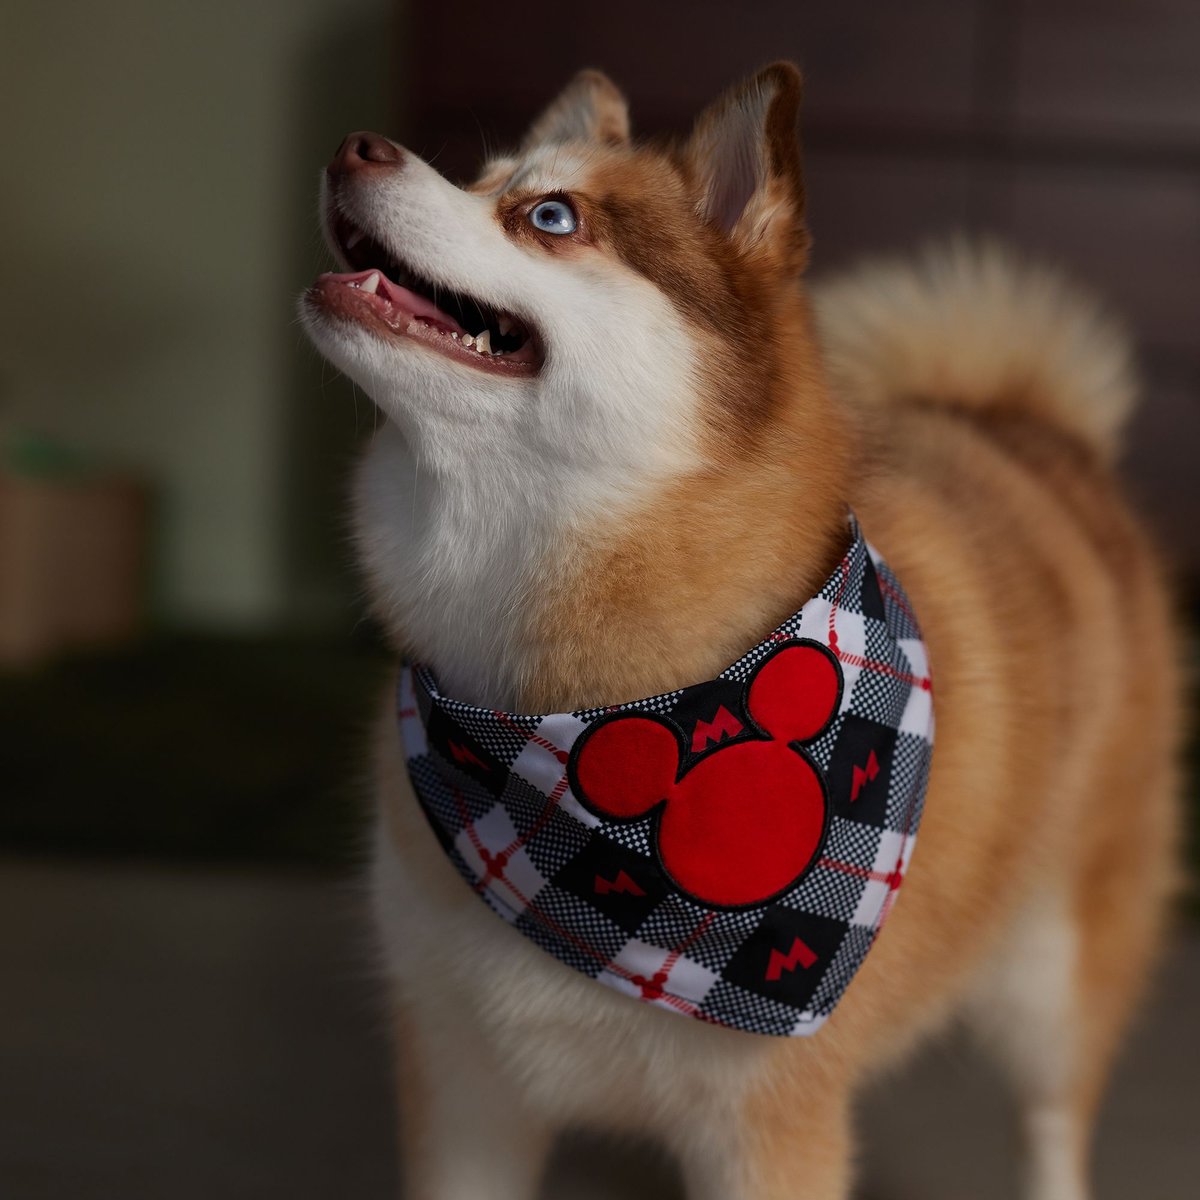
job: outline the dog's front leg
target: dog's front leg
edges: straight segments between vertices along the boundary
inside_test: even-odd
[[[529,1114],[511,1082],[506,1080],[483,1041],[469,1025],[424,1021],[407,1012],[397,1019],[400,1168],[403,1200],[534,1200],[553,1133],[544,1123]]]
[[[848,1095],[821,1090],[819,1095],[805,1094],[809,1089],[772,1088],[749,1095],[733,1114],[714,1115],[685,1131],[675,1144],[685,1179],[687,1200],[848,1200],[852,1182],[852,1151]]]

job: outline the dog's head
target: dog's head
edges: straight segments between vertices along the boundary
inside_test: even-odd
[[[608,79],[594,71],[581,72],[534,124],[516,153],[489,162],[473,185],[458,188],[409,151],[373,133],[348,137],[324,175],[322,204],[327,241],[345,272],[322,276],[301,302],[304,322],[321,351],[365,390],[431,460],[476,441],[492,455],[541,455],[575,469],[580,487],[604,477],[619,487],[728,447],[770,400],[781,339],[798,336],[779,308],[794,303],[807,249],[796,129],[801,82],[795,68],[781,63],[766,69],[703,113],[690,140],[667,148],[632,144],[624,99]]]
[[[824,470],[829,414],[819,407],[804,417],[804,395],[822,396],[800,282],[808,251],[797,138],[800,79],[795,67],[777,63],[736,88],[701,115],[690,138],[676,145],[632,143],[624,98],[602,74],[583,71],[535,122],[516,153],[489,161],[474,184],[458,188],[409,151],[375,134],[351,134],[326,172],[321,193],[326,237],[344,272],[322,276],[302,299],[302,319],[320,350],[367,392],[387,419],[356,479],[355,531],[375,611],[409,650],[434,665],[456,695],[504,696],[499,682],[526,670],[519,645],[546,644],[547,634],[529,628],[525,612],[551,576],[588,576],[587,554],[616,541],[616,530],[663,523],[650,509],[668,491],[698,483],[703,505],[714,505],[716,472],[758,488],[744,468],[756,459],[795,471]],[[677,513],[697,506],[687,498],[667,503]],[[496,680],[474,677],[484,662]]]

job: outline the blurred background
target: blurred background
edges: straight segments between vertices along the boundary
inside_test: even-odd
[[[0,20],[0,107],[7,120],[0,192],[5,273],[0,323],[0,901],[0,1193],[9,1196],[383,1196],[394,1194],[386,1033],[355,883],[366,813],[361,787],[363,729],[391,665],[358,600],[342,518],[346,473],[376,414],[306,344],[294,320],[295,296],[326,264],[316,226],[317,174],[348,130],[371,127],[404,141],[454,178],[468,176],[485,148],[505,145],[580,65],[602,66],[628,91],[639,132],[684,131],[698,108],[737,77],[776,57],[795,57],[807,74],[805,143],[815,274],[956,229],[987,231],[1061,264],[1101,291],[1137,334],[1146,386],[1124,468],[1172,563],[1184,612],[1194,622],[1200,578],[1200,89],[1200,7],[1191,0],[865,0],[734,5],[699,0],[569,7],[420,6],[401,0],[112,0],[104,5],[14,0]],[[982,1062],[951,1040],[870,1100],[864,1194],[878,1199],[1005,1196],[1012,1172],[1006,1111]],[[1158,992],[1127,1055],[1102,1125],[1100,1198],[1189,1196],[1195,1188],[1200,948],[1188,911]],[[547,1187],[559,1196],[672,1195],[670,1169],[641,1152],[618,1157],[578,1142],[565,1151]]]

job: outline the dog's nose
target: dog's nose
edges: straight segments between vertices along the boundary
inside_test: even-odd
[[[326,170],[332,176],[343,176],[366,169],[381,167],[397,167],[403,162],[403,150],[382,136],[368,131],[356,131],[346,137]]]

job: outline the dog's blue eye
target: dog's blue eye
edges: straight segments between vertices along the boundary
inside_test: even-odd
[[[530,212],[530,220],[535,227],[545,232],[557,235],[565,235],[575,232],[577,225],[575,213],[567,203],[557,200],[547,200],[536,205]]]

